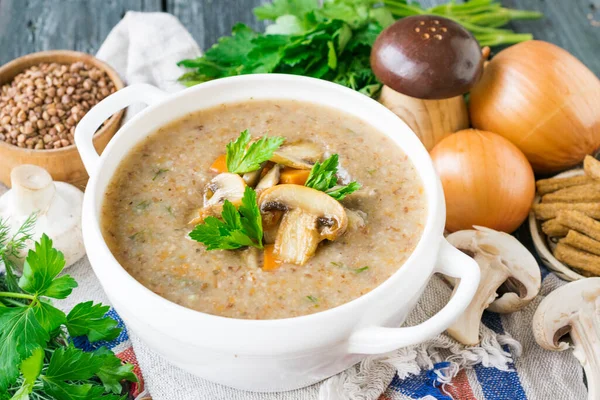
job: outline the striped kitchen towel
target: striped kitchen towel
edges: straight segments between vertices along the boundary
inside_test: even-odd
[[[555,353],[544,350],[535,344],[530,326],[533,314],[543,296],[564,283],[553,274],[542,268],[544,278],[541,295],[522,311],[507,315],[487,313],[483,317],[482,344],[474,347],[465,347],[443,334],[425,343],[380,356],[370,357],[352,368],[313,386],[289,392],[267,394],[243,392],[215,384],[193,376],[171,365],[150,349],[125,327],[114,310],[108,312],[124,328],[122,334],[114,341],[104,344],[113,349],[122,359],[135,363],[137,358],[145,389],[141,385],[132,387],[132,394],[140,398],[149,392],[155,400],[397,400],[413,399],[498,400],[550,400],[584,400],[586,393],[582,369],[570,351]],[[111,31],[97,56],[112,65],[128,83],[149,83],[170,91],[180,89],[175,80],[180,73],[175,64],[179,59],[196,56],[199,52],[197,45],[175,17],[160,13],[130,13]],[[67,271],[80,283],[70,297],[57,303],[62,309],[69,310],[78,302],[89,300],[109,303],[85,256]],[[436,313],[449,299],[451,291],[440,278],[434,277],[407,321],[408,325],[418,324]],[[86,350],[93,346],[80,338],[74,338],[75,343]],[[0,185],[0,195],[7,189]],[[136,112],[130,109],[129,116]]]

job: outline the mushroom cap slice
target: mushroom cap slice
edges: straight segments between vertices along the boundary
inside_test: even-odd
[[[477,344],[479,340],[479,327],[482,314],[486,307],[496,312],[507,313],[516,311],[524,307],[538,294],[541,284],[541,276],[538,264],[530,252],[514,237],[505,233],[482,227],[475,227],[475,230],[467,230],[456,232],[448,236],[447,240],[457,248],[472,256],[478,264],[481,270],[481,279],[479,287],[472,301],[463,314],[448,330],[449,334],[462,343],[467,344]]]
[[[226,199],[235,204],[242,200],[246,184],[244,181],[239,175],[231,173],[221,173],[211,180],[205,189],[204,196],[204,207],[207,207],[223,203]]]
[[[344,208],[339,202],[323,192],[300,185],[288,184],[274,186],[265,190],[259,195],[258,203],[262,213],[267,215],[270,211],[285,212],[275,238],[275,255],[282,261],[302,265],[313,255],[316,250],[318,243],[325,239],[334,240],[345,232],[348,224],[348,218]]]
[[[279,164],[275,164],[261,179],[256,186],[255,190],[258,192],[265,190],[278,184],[280,179],[281,166]]]
[[[573,353],[583,367],[587,379],[588,393],[588,399],[593,400],[600,398],[600,278],[586,278],[566,284],[550,293],[539,305],[534,315],[532,322],[533,331],[536,342],[542,347],[549,350],[558,351],[566,350],[569,346],[567,342],[561,341],[562,337],[568,333],[573,343]]]
[[[600,278],[588,278],[569,283],[555,290],[545,297],[539,305],[533,317],[532,324],[535,339],[540,346],[546,349],[556,351],[566,350],[569,346],[567,342],[561,341],[561,337],[569,333],[573,334],[573,330],[580,328],[587,330],[592,334],[595,326],[596,331],[595,342],[596,349],[600,350],[600,333],[597,329],[600,322]],[[581,322],[589,319],[590,323],[582,324]],[[593,318],[597,321],[592,322]]]
[[[302,141],[284,145],[274,152],[270,160],[275,163],[290,167],[297,169],[311,169],[315,162],[319,161],[323,157],[324,151],[318,144],[308,141]]]
[[[221,173],[211,180],[206,186],[203,197],[203,207],[197,210],[197,215],[187,223],[194,225],[201,223],[207,216],[220,216],[225,200],[229,201],[236,206],[240,205],[243,197],[246,185],[243,179],[239,175],[231,173]]]

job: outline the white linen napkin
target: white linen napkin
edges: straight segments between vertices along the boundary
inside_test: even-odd
[[[523,311],[500,317],[504,328],[523,344],[523,356],[514,365],[511,360],[521,352],[521,346],[511,336],[497,333],[486,327],[482,328],[483,341],[480,347],[464,348],[444,334],[426,343],[368,359],[347,371],[313,386],[289,392],[267,394],[243,392],[216,384],[191,375],[170,364],[150,349],[130,331],[131,338],[147,388],[154,400],[341,400],[348,399],[375,400],[385,393],[381,398],[398,400],[403,399],[432,398],[424,392],[422,396],[410,388],[403,390],[403,379],[431,370],[438,376],[437,383],[446,384],[456,375],[459,367],[468,367],[478,364],[505,370],[516,367],[524,390],[529,400],[559,398],[563,400],[579,400],[585,398],[586,389],[583,383],[581,368],[570,352],[552,353],[542,350],[535,344],[529,325],[534,311],[542,295]],[[115,68],[127,83],[148,83],[170,92],[184,89],[176,80],[183,71],[176,66],[177,60],[199,56],[200,50],[190,35],[175,17],[168,14],[128,12],[121,22],[112,30],[96,55]],[[100,285],[92,271],[88,261],[86,256],[67,271],[78,281],[79,286],[68,299],[58,305],[66,311],[80,301],[93,300],[108,303]],[[407,325],[413,325],[425,320],[446,304],[451,292],[439,277],[434,277],[418,305],[408,318]],[[484,394],[475,373],[469,369],[466,374],[475,399],[483,399]],[[544,295],[562,283],[551,273],[544,281],[543,290]],[[450,361],[450,366],[436,370],[435,363]],[[396,373],[401,379],[385,392]],[[141,108],[134,106],[127,111],[130,117]],[[0,195],[7,189],[0,184]]]

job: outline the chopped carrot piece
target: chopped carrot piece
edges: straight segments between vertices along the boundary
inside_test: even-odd
[[[280,177],[280,183],[285,184],[291,184],[304,185],[309,177],[310,170],[301,170],[287,167],[282,170]]]
[[[274,253],[274,244],[269,244],[264,246],[264,252],[263,271],[272,271],[277,269],[281,266],[281,261],[277,259]]]
[[[218,173],[228,172],[226,161],[226,155],[224,154],[216,158],[212,165],[210,167],[211,170]]]

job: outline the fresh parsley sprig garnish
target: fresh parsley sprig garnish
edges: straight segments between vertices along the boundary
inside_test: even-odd
[[[0,353],[2,357],[0,364],[0,398],[25,399],[96,399],[121,400],[122,380],[137,381],[132,364],[123,364],[109,349],[101,348],[93,352],[85,352],[69,344],[65,329],[73,336],[87,336],[88,341],[110,340],[120,333],[116,321],[105,316],[108,307],[90,302],[79,304],[67,315],[51,304],[51,299],[65,299],[77,285],[76,281],[68,275],[58,276],[66,266],[63,254],[54,248],[49,236],[43,235],[26,257],[22,276],[16,281],[17,289],[10,289],[8,275],[0,275]],[[24,245],[17,238],[29,237],[35,219],[31,218],[9,241],[5,222],[0,221],[0,253],[7,254],[12,252],[6,249],[8,244],[22,249]]]
[[[282,137],[269,137],[266,135],[254,142],[250,144],[251,136],[247,130],[244,130],[236,140],[231,142],[227,145],[226,162],[228,172],[233,173],[246,173],[259,169],[261,164],[271,158],[273,154],[281,145],[286,139]]]
[[[192,239],[205,244],[208,250],[225,250],[236,249],[247,246],[252,246],[261,249],[263,248],[263,232],[261,215],[257,202],[256,192],[251,187],[246,187],[239,210],[229,201],[225,200],[221,216],[222,220],[212,216],[207,217],[202,224],[197,225],[189,235]]]
[[[339,158],[337,154],[334,154],[321,163],[317,161],[314,165],[304,186],[306,186],[326,193],[338,201],[342,200],[348,195],[360,189],[361,185],[357,182],[353,181],[347,185],[337,185],[337,174],[339,162]]]

